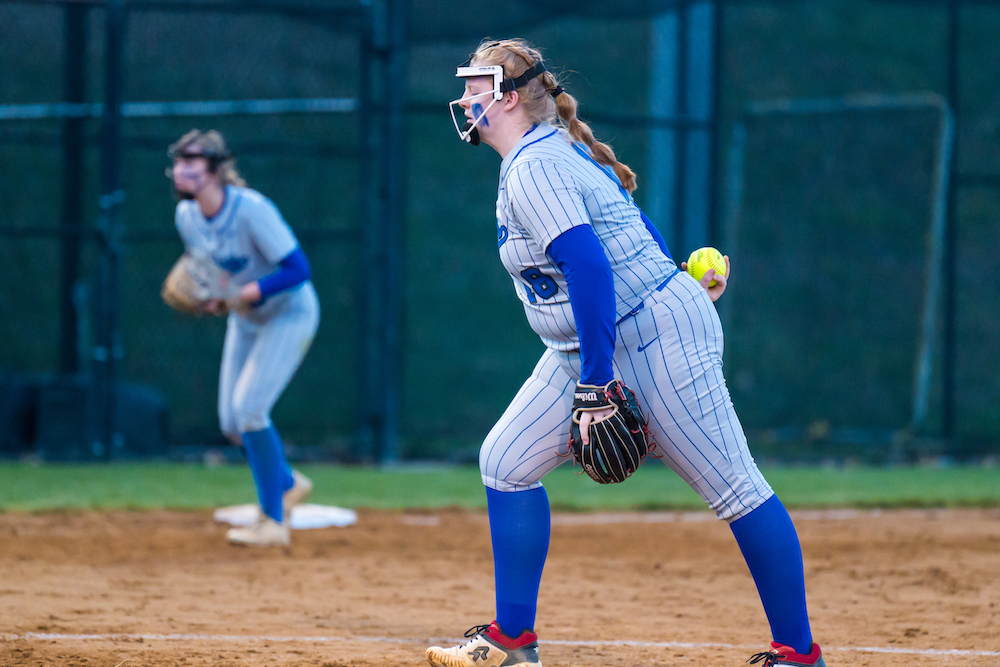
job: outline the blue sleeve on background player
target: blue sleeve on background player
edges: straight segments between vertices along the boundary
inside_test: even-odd
[[[582,368],[580,383],[602,386],[614,379],[612,361],[615,345],[615,323],[616,319],[614,279],[609,262],[597,237],[589,225],[579,225],[568,230],[557,237],[550,243],[547,252],[565,277],[580,344]]]
[[[673,259],[662,236],[650,220],[640,208],[639,210],[641,217],[647,229],[657,243],[661,250],[669,259]]]
[[[311,269],[308,261],[301,247],[297,247],[279,262],[279,269],[258,281],[261,294],[261,303],[269,297],[277,293],[297,286],[311,277]]]

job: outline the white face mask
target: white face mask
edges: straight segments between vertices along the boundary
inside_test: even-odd
[[[483,111],[471,121],[466,121],[464,128],[460,128],[457,119],[457,113],[463,113],[459,103],[494,94],[490,91],[473,95],[455,100],[449,103],[452,119],[459,136],[461,139],[474,145],[478,145],[479,141],[478,130],[478,126],[485,117],[490,108],[496,103],[497,99],[492,99],[486,108],[482,109],[481,105],[477,104],[472,105],[473,112],[475,114],[477,107]]]
[[[501,66],[495,65],[491,66],[480,66],[458,67],[456,77],[461,78],[488,76],[493,76],[493,86],[492,90],[457,99],[449,103],[449,110],[455,127],[460,139],[475,145],[479,144],[478,126],[495,103],[503,98],[501,87],[503,79],[503,70]],[[460,103],[483,97],[491,94],[492,99],[487,107],[471,121],[467,122],[464,129],[459,126],[456,111],[456,105],[461,111]]]

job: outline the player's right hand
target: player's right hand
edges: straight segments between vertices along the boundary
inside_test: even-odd
[[[731,277],[731,269],[729,255],[723,255],[726,265],[726,275],[717,275],[714,269],[708,269],[699,282],[706,290],[711,300],[714,302],[718,300],[726,289],[728,278],[726,277]],[[687,270],[687,262],[682,261],[680,268],[683,272]],[[710,287],[712,280],[716,281],[715,285]]]
[[[216,316],[221,316],[228,313],[228,308],[225,301],[222,299],[208,299],[202,306],[204,312]]]

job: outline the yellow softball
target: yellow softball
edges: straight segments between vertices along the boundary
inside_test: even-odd
[[[712,247],[704,247],[692,252],[687,262],[687,272],[699,282],[708,269],[715,269],[717,275],[726,276],[726,264],[723,255],[716,249]],[[713,279],[708,286],[715,286],[717,281]]]

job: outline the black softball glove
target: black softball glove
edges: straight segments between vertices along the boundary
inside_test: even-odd
[[[648,429],[633,391],[617,380],[613,380],[604,387],[578,384],[574,395],[569,446],[574,458],[592,479],[602,484],[621,482],[633,474],[646,456],[648,449]],[[579,420],[580,414],[585,411],[595,411],[611,407],[615,411],[606,418],[589,423],[589,443],[584,445],[581,435]]]

